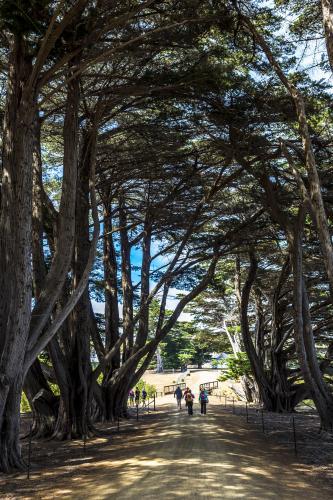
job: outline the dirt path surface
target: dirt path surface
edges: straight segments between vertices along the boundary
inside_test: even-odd
[[[332,499],[332,490],[327,485],[312,479],[306,467],[295,463],[291,452],[274,445],[257,431],[247,427],[244,419],[225,412],[211,401],[207,416],[200,416],[198,405],[195,405],[193,417],[187,416],[185,410],[177,411],[170,403],[160,407],[158,413],[147,415],[137,424],[124,424],[118,434],[108,438],[99,438],[89,442],[84,456],[81,443],[55,445],[48,442],[48,448],[42,449],[34,466],[32,478],[28,481],[21,475],[11,476],[8,480],[0,479],[0,499],[7,499],[120,499],[174,499],[178,498],[207,499],[215,498],[224,499],[234,498],[253,499]]]

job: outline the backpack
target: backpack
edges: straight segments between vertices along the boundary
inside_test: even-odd
[[[200,399],[202,402],[206,402],[206,403],[208,402],[208,398],[206,392],[202,392],[200,395]]]
[[[186,395],[186,402],[192,402],[193,400],[193,396],[191,392],[188,392]]]

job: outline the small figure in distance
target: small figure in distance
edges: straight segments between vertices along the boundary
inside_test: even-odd
[[[135,390],[135,403],[138,407],[140,400],[140,391],[137,387]]]
[[[192,390],[188,389],[185,396],[185,400],[189,415],[193,415],[193,406],[194,394],[190,391]]]
[[[146,402],[147,394],[146,390],[143,387],[142,392],[142,405],[143,407],[146,406]]]
[[[201,414],[206,414],[207,410],[207,403],[209,402],[208,397],[208,395],[205,389],[203,387],[200,391],[199,398],[199,400],[201,404]]]
[[[134,399],[135,395],[133,389],[131,389],[129,393],[130,406],[134,406]]]
[[[174,392],[174,397],[176,397],[177,401],[178,410],[179,409],[181,409],[181,402],[183,395],[182,391],[179,385]]]

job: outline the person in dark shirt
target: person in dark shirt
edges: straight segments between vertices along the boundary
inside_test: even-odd
[[[177,401],[177,405],[180,410],[181,408],[181,401],[183,397],[183,394],[181,389],[179,385],[174,392],[174,397],[176,397]]]
[[[142,389],[142,406],[146,406],[146,403],[147,393],[145,389]]]
[[[140,390],[137,388],[136,387],[135,394],[135,404],[138,405],[139,405],[140,399]]]

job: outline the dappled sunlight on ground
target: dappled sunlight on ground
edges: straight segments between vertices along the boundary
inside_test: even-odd
[[[32,478],[28,481],[20,474],[0,483],[1,498],[18,498],[107,499],[114,495],[118,499],[132,499],[136,498],[153,499],[193,498],[298,499],[332,498],[331,492],[320,483],[313,483],[299,464],[293,464],[293,456],[289,451],[271,443],[255,430],[247,428],[239,417],[225,413],[219,406],[210,404],[207,416],[199,416],[196,404],[194,417],[189,417],[184,409],[180,412],[169,406],[165,406],[164,411],[147,416],[139,422],[122,423],[120,433],[107,438],[93,439],[87,443],[86,454],[83,456],[82,443],[48,443],[52,448],[48,458],[41,454],[35,462]]]

